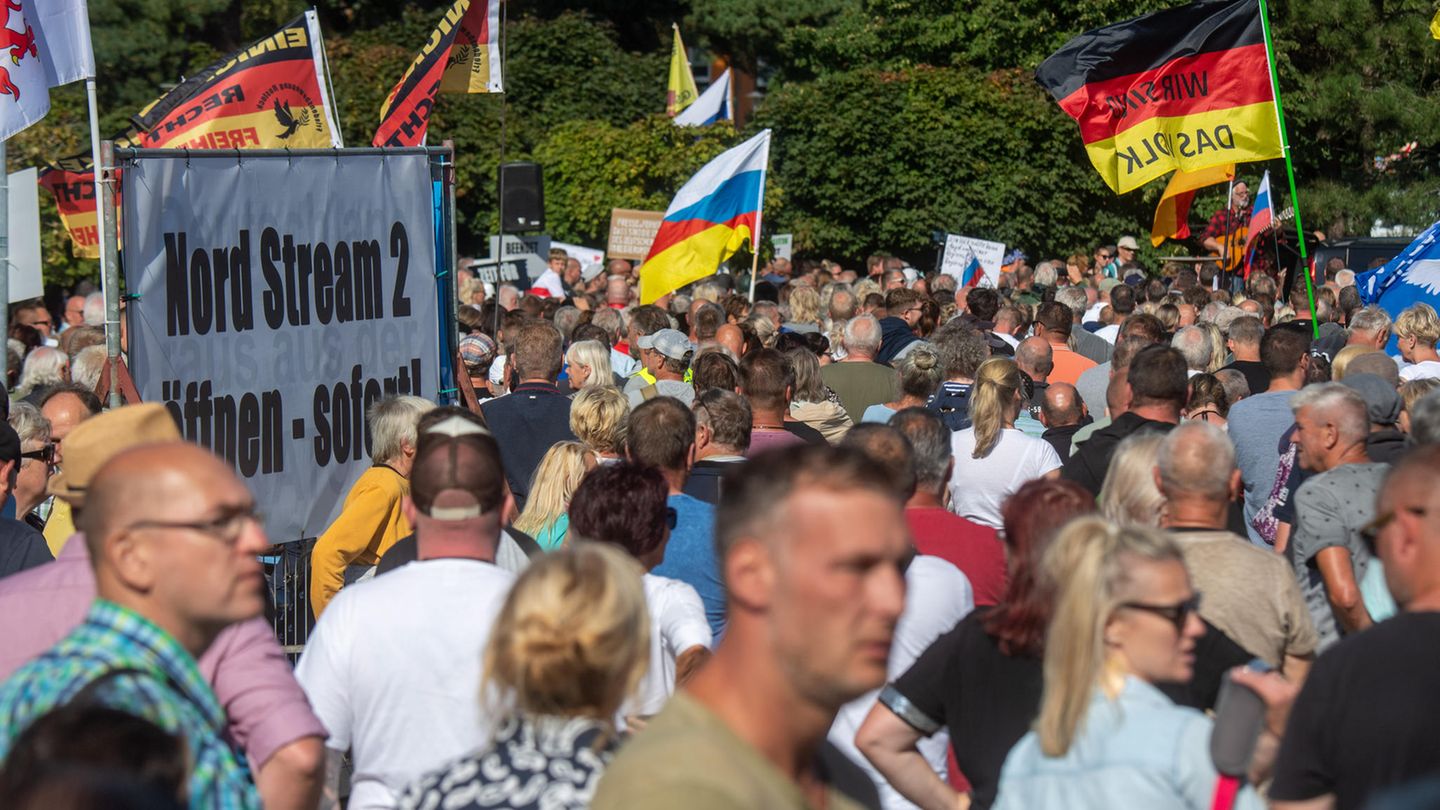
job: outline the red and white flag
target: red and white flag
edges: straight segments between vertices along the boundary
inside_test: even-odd
[[[0,36],[0,140],[6,140],[44,117],[50,108],[48,88],[95,76],[95,69],[85,0],[0,0],[0,9],[5,15],[3,32]]]

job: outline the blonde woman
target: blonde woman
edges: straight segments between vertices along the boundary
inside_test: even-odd
[[[645,675],[649,651],[649,618],[640,565],[616,547],[586,542],[536,561],[517,579],[498,615],[484,654],[484,689],[499,716],[492,745],[421,779],[403,792],[398,806],[407,809],[444,807],[450,810],[509,808],[516,810],[568,810],[588,807],[598,782],[620,743],[612,719]]]
[[[816,333],[820,331],[820,294],[812,287],[804,285],[796,285],[791,288],[788,302],[790,311],[789,321],[783,324],[783,328],[793,332],[806,333]]]
[[[1331,366],[1332,381],[1341,381],[1347,373],[1349,363],[1357,357],[1366,354],[1377,351],[1370,345],[1347,345],[1337,352]]]
[[[1036,726],[1011,749],[1001,772],[997,810],[1098,810],[1118,807],[1210,809],[1219,777],[1208,753],[1212,721],[1200,711],[1174,704],[1154,684],[1191,680],[1197,640],[1206,632],[1197,611],[1201,596],[1193,590],[1178,546],[1158,530],[1139,527],[1118,527],[1099,518],[1082,518],[1064,528],[1048,551],[1044,567],[1058,590],[1044,650],[1044,689]],[[1241,788],[1233,807],[1258,809],[1264,806],[1252,787]],[[1235,679],[1248,683],[1274,682],[1280,677],[1241,673]],[[1258,762],[1252,766],[1262,771],[1270,763]]]
[[[1421,378],[1402,383],[1399,388],[1403,408],[1399,419],[1398,428],[1407,435],[1411,433],[1411,415],[1417,403],[1432,391],[1440,387],[1440,379],[1434,378]]]
[[[612,371],[610,350],[598,341],[592,340],[584,340],[572,344],[566,353],[566,371],[572,391],[578,391],[590,387],[615,387],[615,379]]]
[[[627,436],[628,417],[630,408],[628,399],[616,386],[585,387],[575,397],[570,410],[569,423],[571,431],[595,457],[596,462],[604,464],[613,463],[622,457]]]
[[[982,363],[976,372],[969,403],[972,425],[952,435],[954,466],[949,484],[952,512],[995,529],[1001,526],[1000,508],[1006,498],[1028,480],[1058,477],[1061,461],[1053,447],[1044,440],[1026,435],[1014,426],[1022,406],[1021,374],[1014,361],[1006,357],[992,357]]]
[[[807,348],[794,348],[785,353],[794,371],[795,379],[793,394],[789,409],[789,417],[796,421],[803,422],[821,433],[829,444],[838,444],[853,425],[851,418],[832,391],[826,386],[821,376],[818,357]]]
[[[1159,527],[1165,501],[1156,484],[1154,472],[1164,434],[1153,430],[1143,430],[1123,439],[1114,452],[1102,486],[1099,501],[1102,515],[1117,524]]]
[[[1401,357],[1407,364],[1400,369],[1401,381],[1440,376],[1440,354],[1436,350],[1436,344],[1440,339],[1440,317],[1430,305],[1422,302],[1408,307],[1395,319],[1393,327]]]
[[[555,443],[542,459],[531,482],[530,491],[524,510],[514,524],[515,528],[533,537],[544,550],[553,551],[564,545],[569,526],[567,511],[571,497],[587,471],[595,466],[594,458],[582,443],[574,441],[563,441]]]
[[[1210,359],[1205,372],[1212,374],[1225,366],[1228,350],[1224,333],[1215,323],[1207,322],[1194,324],[1205,332],[1211,348]]]

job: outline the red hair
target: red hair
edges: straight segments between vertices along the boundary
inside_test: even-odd
[[[1044,637],[1053,606],[1054,588],[1042,579],[1041,562],[1051,541],[1061,528],[1074,518],[1097,512],[1095,498],[1073,481],[1038,479],[1028,482],[1007,499],[1002,508],[1004,536],[1009,558],[1010,575],[1005,595],[1001,601],[984,619],[985,631],[996,639],[1001,652],[1006,655],[1039,657],[1043,651]]]

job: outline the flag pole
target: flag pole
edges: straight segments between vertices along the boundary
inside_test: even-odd
[[[1300,257],[1298,271],[1304,274],[1311,316],[1313,337],[1318,340],[1318,322],[1315,316],[1315,299],[1312,279],[1307,264],[1307,252],[1290,147],[1286,130],[1275,60],[1266,0],[1258,0],[1268,64],[1275,104],[1277,121],[1295,221]]]
[[[102,168],[98,116],[98,109],[95,78],[85,78],[91,145],[93,186],[98,214],[100,200],[101,166]],[[108,308],[111,297],[119,295],[119,291],[110,289],[108,266],[109,259],[105,247],[107,241],[113,238],[113,234],[108,234],[103,226],[97,228],[97,239],[96,246],[99,253],[100,276],[102,285],[102,292]]]
[[[1222,259],[1219,278],[1219,287],[1228,290],[1230,282],[1228,270],[1228,252],[1232,240],[1231,235],[1234,229],[1233,191],[1234,177],[1232,176],[1229,182],[1225,207],[1225,226],[1226,232],[1222,238]]]
[[[751,236],[752,258],[752,271],[750,283],[749,300],[753,307],[755,300],[755,292],[758,273],[759,244],[763,214],[763,205],[765,186],[765,178],[763,173],[758,196],[755,231]],[[766,174],[768,174],[768,142],[767,145],[767,159]],[[732,75],[732,88],[733,86],[733,73]]]

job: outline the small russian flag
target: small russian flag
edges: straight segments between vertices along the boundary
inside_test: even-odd
[[[981,264],[971,248],[967,246],[966,250],[969,255],[966,263],[961,273],[961,286],[966,287],[977,286],[983,276]]]

